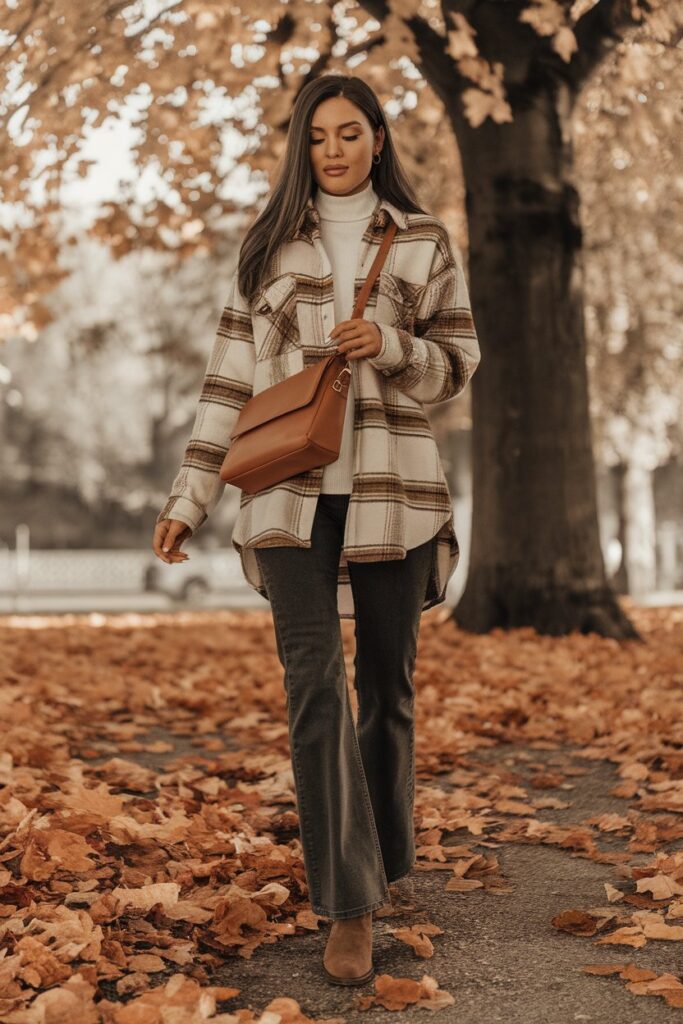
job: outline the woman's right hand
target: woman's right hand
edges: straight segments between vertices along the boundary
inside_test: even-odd
[[[155,555],[163,561],[171,564],[188,560],[188,554],[180,550],[182,543],[192,536],[192,531],[185,523],[171,518],[158,522],[155,527],[152,544]]]

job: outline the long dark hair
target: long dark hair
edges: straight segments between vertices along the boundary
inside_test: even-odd
[[[426,213],[418,203],[413,189],[400,163],[382,107],[373,89],[360,77],[328,72],[312,79],[300,91],[293,105],[285,147],[272,191],[265,207],[248,229],[240,249],[238,264],[238,288],[249,304],[254,301],[266,276],[273,258],[278,249],[292,234],[307,202],[317,192],[317,184],[312,173],[309,156],[309,132],[314,111],[321,101],[330,97],[344,96],[364,112],[375,134],[381,124],[385,130],[380,164],[371,163],[371,183],[380,199],[387,199],[404,212]]]

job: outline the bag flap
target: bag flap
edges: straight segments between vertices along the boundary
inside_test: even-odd
[[[271,386],[249,399],[242,408],[234,428],[230,435],[230,440],[276,417],[307,405],[313,400],[326,367],[337,354],[325,358]]]

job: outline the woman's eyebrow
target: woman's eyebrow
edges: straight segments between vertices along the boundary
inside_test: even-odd
[[[357,125],[361,126],[361,123],[358,121],[350,121],[336,126],[340,129],[352,125]],[[321,126],[312,125],[310,130],[314,130],[325,131]]]

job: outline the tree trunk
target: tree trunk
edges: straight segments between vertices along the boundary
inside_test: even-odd
[[[541,74],[517,93],[509,87],[511,103],[519,96],[512,122],[496,125],[489,119],[473,130],[463,119],[455,96],[449,110],[456,128],[467,188],[470,293],[482,352],[481,364],[472,380],[473,428],[473,523],[468,580],[453,616],[461,627],[477,632],[530,625],[545,634],[561,635],[575,630],[615,637],[639,637],[607,581],[600,545],[589,405],[583,312],[582,247],[578,193],[571,180],[572,163],[569,119],[573,98],[568,85]]]
[[[627,463],[622,479],[622,502],[624,513],[624,531],[625,535],[624,552],[629,594],[633,597],[639,598],[656,588],[656,522],[652,471],[634,459]]]
[[[611,580],[612,585],[618,593],[628,594],[629,588],[625,554],[626,542],[626,527],[623,496],[625,491],[623,481],[625,473],[625,465],[620,462],[614,468],[616,479],[618,502],[618,539],[621,546],[621,562],[619,568]]]

